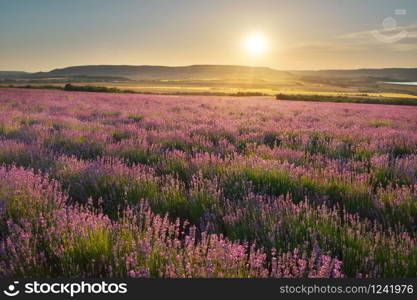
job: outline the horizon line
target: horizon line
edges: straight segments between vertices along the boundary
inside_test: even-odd
[[[0,72],[13,72],[38,73],[48,73],[55,70],[60,70],[69,68],[80,67],[88,67],[107,66],[130,67],[157,67],[178,68],[182,67],[205,66],[215,66],[236,67],[259,68],[267,68],[272,70],[281,71],[345,71],[366,70],[379,69],[377,70],[390,69],[416,69],[417,66],[411,67],[370,67],[348,68],[334,68],[318,69],[314,68],[308,69],[309,68],[291,69],[281,69],[263,65],[261,66],[242,65],[234,64],[201,64],[179,65],[165,65],[143,64],[139,65],[131,64],[86,64],[84,65],[70,65],[63,67],[58,67],[50,69],[47,71],[36,71],[14,70],[0,70]]]

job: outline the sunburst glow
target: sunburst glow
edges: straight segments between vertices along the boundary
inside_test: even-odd
[[[249,36],[245,39],[244,43],[244,47],[247,53],[252,56],[258,56],[263,54],[266,52],[268,44],[266,39],[262,34],[258,33]]]

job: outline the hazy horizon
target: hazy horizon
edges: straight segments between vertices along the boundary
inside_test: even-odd
[[[386,0],[346,1],[321,0],[315,1],[300,0],[291,2],[266,0],[254,1],[183,1],[145,1],[135,0],[112,1],[108,0],[74,1],[10,1],[0,0],[0,70],[36,72],[81,65],[152,65],[165,66],[220,65],[264,66],[279,70],[317,70],[373,68],[408,68],[417,67],[417,2],[410,0],[390,1]]]
[[[39,71],[32,71],[12,69],[0,69],[0,72],[24,72],[31,73],[44,72],[48,72],[59,69],[63,69],[73,67],[80,67],[103,66],[127,66],[140,67],[144,66],[159,67],[173,67],[171,68],[180,67],[203,66],[228,66],[232,67],[234,66],[243,67],[268,68],[279,71],[330,71],[334,70],[341,71],[357,70],[362,69],[416,69],[417,65],[412,67],[398,67],[392,66],[394,67],[368,68],[340,68],[322,69],[318,68],[314,69],[299,68],[289,69],[281,69],[275,68],[268,66],[258,65],[260,66],[242,65],[220,64],[201,64],[179,65],[162,65],[144,64],[140,65],[122,64],[87,64],[83,65],[71,65],[60,67]]]

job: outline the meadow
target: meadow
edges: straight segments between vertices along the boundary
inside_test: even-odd
[[[95,93],[46,90],[2,88],[0,92],[0,277],[245,277],[313,277],[417,277],[417,107],[388,105],[291,101],[251,97],[212,97]]]

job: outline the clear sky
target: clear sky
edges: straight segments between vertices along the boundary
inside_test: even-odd
[[[238,0],[34,0],[0,0],[0,70],[44,71],[74,65],[98,64],[163,65],[222,64],[260,65],[281,69],[323,69],[375,67],[417,67],[417,0],[411,0],[254,0],[250,1]],[[265,51],[255,56],[245,51],[244,42],[253,34],[262,35],[267,45]]]

